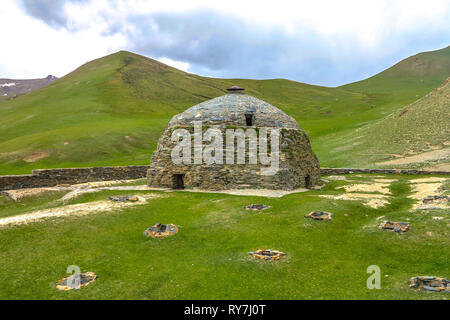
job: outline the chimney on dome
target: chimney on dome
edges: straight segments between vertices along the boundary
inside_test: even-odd
[[[244,90],[245,89],[238,86],[233,86],[229,88],[226,90],[230,93],[242,93]]]

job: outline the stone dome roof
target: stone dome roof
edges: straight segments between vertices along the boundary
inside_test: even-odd
[[[295,120],[276,107],[264,101],[240,92],[232,92],[230,93],[201,103],[190,108],[184,112],[173,117],[169,124],[169,127],[182,126],[193,126],[195,121],[201,121],[203,126],[210,125],[248,126],[246,117],[251,114],[252,122],[252,126],[261,127],[291,128],[296,129],[301,129]]]

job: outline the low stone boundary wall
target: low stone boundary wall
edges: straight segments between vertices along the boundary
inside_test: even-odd
[[[20,175],[0,176],[0,191],[26,188],[47,187],[51,187],[62,184],[74,184],[97,181],[121,180],[145,178],[149,166],[121,166],[117,167],[103,167],[81,168],[53,169],[33,170],[31,175]]]
[[[33,170],[32,174],[28,175],[18,175],[0,176],[0,191],[26,188],[51,187],[63,184],[73,184],[97,181],[120,180],[136,179],[145,178],[148,170],[151,166],[119,166],[115,167],[103,167],[81,168],[53,169]],[[374,169],[352,168],[321,168],[321,175],[362,173],[383,174],[401,174],[416,175],[423,174],[446,175],[450,175],[450,172],[444,171],[426,171],[410,169]]]
[[[366,173],[367,174],[395,174],[416,175],[450,175],[450,171],[428,171],[412,169],[375,169],[353,168],[321,168],[321,175],[340,174]]]

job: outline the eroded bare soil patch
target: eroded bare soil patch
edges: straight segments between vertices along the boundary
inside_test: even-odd
[[[152,199],[162,197],[160,194],[145,194],[143,195],[138,195],[139,200],[135,202],[117,202],[106,200],[85,203],[69,205],[48,209],[36,211],[16,216],[8,217],[0,219],[0,227],[5,227],[30,223],[39,221],[45,219],[50,218],[70,216],[81,216],[90,214],[110,212],[116,210],[122,209],[123,208],[146,204],[148,199]]]

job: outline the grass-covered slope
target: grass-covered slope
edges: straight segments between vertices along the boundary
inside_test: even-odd
[[[450,162],[450,77],[442,85],[421,99],[396,111],[382,120],[376,121],[356,130],[345,139],[349,142],[345,152],[351,154],[366,166],[385,165],[390,166],[401,165],[405,167],[412,165],[416,167]],[[343,152],[333,155],[337,157],[342,157]]]
[[[46,87],[7,102],[0,102],[0,174],[28,173],[32,168],[75,167],[102,165],[147,164],[155,147],[159,136],[172,116],[198,103],[224,94],[226,88],[235,84],[245,87],[247,93],[277,106],[294,117],[311,136],[313,147],[324,165],[339,165],[344,163],[334,163],[329,156],[330,150],[339,148],[341,142],[330,144],[342,135],[371,121],[382,118],[388,112],[392,112],[406,101],[410,103],[430,90],[442,75],[433,71],[441,69],[435,66],[435,56],[442,56],[448,60],[447,48],[440,53],[424,53],[423,60],[427,61],[429,55],[432,66],[425,71],[427,81],[421,90],[406,90],[399,98],[397,94],[375,94],[354,86],[337,88],[314,86],[282,79],[267,80],[219,79],[202,77],[180,71],[148,58],[122,51],[88,63]],[[392,91],[396,85],[403,86],[401,78],[404,68],[397,72],[399,78],[387,82],[386,86]],[[383,87],[380,79],[378,86]]]
[[[450,45],[449,47],[434,51],[420,53],[403,60],[390,68],[372,77],[365,80],[349,84],[341,87],[348,90],[366,94],[377,100],[385,100],[386,105],[393,104],[407,104],[421,97],[443,83],[446,78],[450,76]]]

